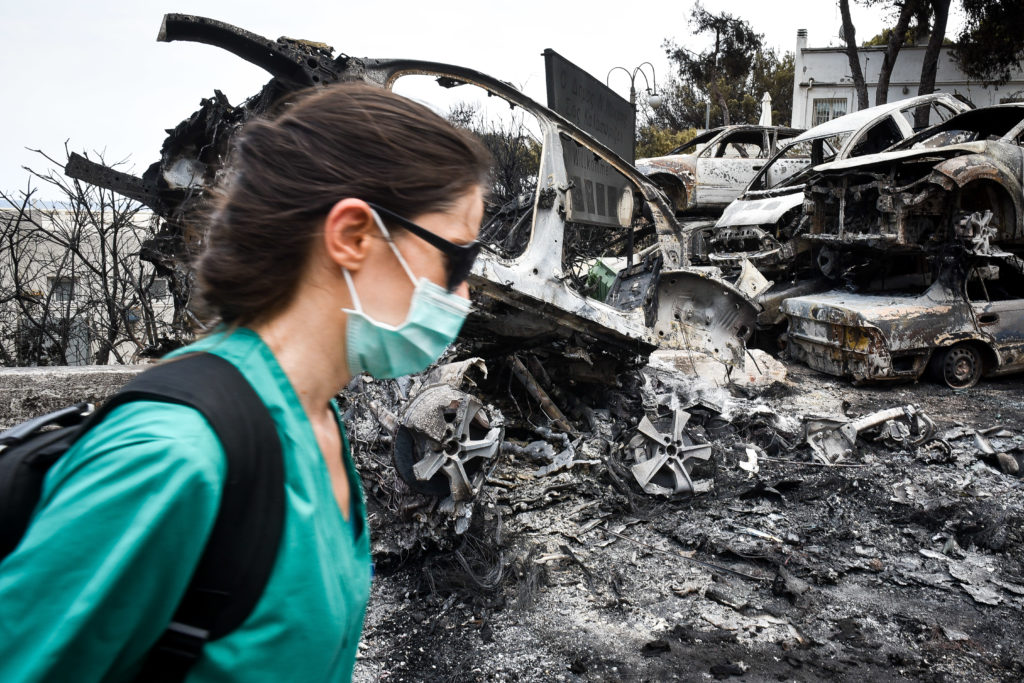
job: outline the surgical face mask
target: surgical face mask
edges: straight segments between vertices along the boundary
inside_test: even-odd
[[[347,360],[350,372],[354,375],[365,372],[376,378],[394,378],[423,371],[440,357],[457,336],[471,308],[470,301],[448,291],[425,278],[416,279],[406,261],[392,241],[388,232],[377,214],[373,212],[374,218],[392,250],[415,287],[406,320],[396,327],[374,320],[363,311],[350,274],[346,269],[342,269],[355,309],[342,309],[347,315]]]

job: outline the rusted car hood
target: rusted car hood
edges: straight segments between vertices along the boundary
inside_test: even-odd
[[[642,173],[646,175],[661,170],[666,170],[674,174],[689,174],[692,176],[696,171],[696,155],[689,154],[685,155],[673,155],[640,159],[636,161],[636,168]]]
[[[752,225],[773,224],[778,222],[786,212],[801,205],[804,198],[804,184],[790,188],[786,188],[787,193],[759,198],[740,198],[729,204],[715,225],[716,228]]]
[[[857,294],[844,291],[834,291],[806,297],[796,297],[786,300],[783,305],[787,312],[804,317],[848,324],[877,323],[903,319],[910,315],[930,310],[948,312],[956,297],[944,295],[945,289],[933,294],[930,290],[922,295]]]
[[[818,166],[815,170],[820,173],[846,170],[904,161],[916,158],[947,158],[967,154],[984,153],[988,144],[983,141],[925,149],[910,149],[891,152],[883,152],[831,162]]]
[[[972,319],[968,302],[937,282],[923,295],[856,294],[843,291],[834,291],[815,295],[786,299],[781,307],[787,317],[817,321],[821,323],[847,327],[874,328],[880,331],[886,339],[891,352],[932,346],[938,338],[972,329]]]

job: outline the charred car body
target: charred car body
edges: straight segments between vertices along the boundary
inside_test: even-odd
[[[972,387],[982,376],[1024,371],[1024,261],[1008,254],[968,258],[966,274],[962,258],[948,257],[942,265],[938,278],[922,293],[865,294],[837,291],[811,296],[790,298],[783,302],[783,309],[790,322],[788,335],[790,355],[820,371],[860,380],[918,379],[928,369],[933,378],[955,389]]]
[[[560,357],[559,369],[580,382],[614,385],[622,368],[634,367],[658,346],[712,355],[727,364],[741,363],[758,307],[740,289],[706,271],[689,269],[679,223],[658,188],[635,168],[572,123],[503,82],[468,68],[409,59],[363,59],[338,54],[324,44],[283,38],[274,41],[208,18],[167,14],[158,37],[161,41],[189,40],[219,46],[267,70],[273,77],[259,93],[235,107],[219,92],[167,135],[160,159],[140,178],[114,172],[80,157],[71,158],[66,174],[122,192],[152,207],[166,222],[161,236],[150,245],[146,257],[186,284],[189,259],[204,239],[194,210],[222,171],[232,136],[245,121],[262,113],[295,90],[341,81],[360,81],[390,89],[404,79],[418,76],[440,91],[473,86],[536,118],[541,153],[533,194],[489,209],[479,237],[491,247],[480,256],[469,279],[474,308],[460,338],[476,357],[504,359],[542,405],[556,429],[572,430],[537,383],[534,372],[508,354],[538,347]],[[411,400],[417,419],[403,423],[395,458],[399,471],[416,490],[437,493],[438,477],[447,478],[454,498],[471,498],[482,482],[486,461],[496,454],[502,432],[478,402],[427,386],[431,397]],[[587,273],[601,256],[620,264],[608,291],[596,299],[588,285]],[[586,192],[572,177],[586,177]]]
[[[970,387],[981,375],[1020,370],[1019,343],[1024,327],[1021,318],[1020,255],[1024,248],[1024,213],[1022,204],[1024,105],[1014,104],[968,111],[919,133],[884,153],[817,166],[807,186],[804,210],[810,221],[804,239],[818,248],[817,262],[823,274],[845,284],[848,290],[869,293],[855,299],[838,292],[786,300],[781,307],[790,320],[789,352],[820,370],[857,379],[918,378],[927,368],[952,387]],[[872,292],[904,292],[912,286],[928,289],[922,295],[896,296]]]
[[[764,166],[767,159],[774,155],[780,144],[802,133],[800,129],[773,126],[737,125],[713,129],[700,134],[687,143],[660,157],[639,159],[636,164],[638,169],[652,180],[666,193],[677,213],[705,213],[719,211],[739,196],[751,180]]]
[[[967,110],[969,106],[945,93],[922,96],[869,108],[831,120],[808,130],[784,144],[756,175],[739,198],[729,205],[714,226],[693,232],[691,257],[694,263],[736,268],[746,258],[766,276],[777,281],[794,276],[811,264],[810,259],[796,259],[798,251],[806,254],[808,246],[793,240],[805,229],[809,221],[802,211],[806,180],[813,172],[813,167],[828,162],[879,152],[913,135],[915,122],[925,121],[932,125]]]

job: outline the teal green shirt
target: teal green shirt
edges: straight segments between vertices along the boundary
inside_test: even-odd
[[[0,563],[0,681],[114,681],[130,679],[146,653],[170,621],[216,518],[226,466],[224,453],[213,430],[198,412],[182,405],[138,401],[118,408],[67,452],[48,472],[31,526],[17,549]],[[368,530],[362,489],[342,426],[343,457],[352,493],[351,524],[342,517],[313,430],[289,381],[270,350],[255,333],[243,327],[231,333],[217,333],[171,355],[203,350],[223,357],[240,369],[268,406],[281,440],[285,467],[285,520],[279,553],[265,592],[250,616],[236,631],[207,645],[188,681],[349,681],[370,589],[371,571]]]

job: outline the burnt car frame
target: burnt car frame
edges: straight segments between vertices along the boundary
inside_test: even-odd
[[[465,329],[490,344],[580,335],[603,342],[598,346],[620,356],[637,357],[657,347],[707,352],[728,362],[742,362],[745,338],[749,336],[756,305],[729,283],[706,272],[689,269],[678,221],[658,188],[637,169],[562,116],[532,100],[510,84],[465,67],[411,59],[372,59],[338,55],[324,43],[283,38],[272,40],[216,20],[171,13],[165,17],[157,40],[200,42],[220,47],[267,70],[273,78],[260,92],[234,107],[220,93],[202,102],[201,108],[167,135],[160,159],[140,178],[114,172],[75,156],[65,170],[70,176],[112,188],[145,203],[167,220],[165,247],[154,259],[187,261],[188,249],[202,240],[195,210],[206,189],[215,184],[226,157],[231,136],[249,118],[261,114],[293,91],[343,81],[360,81],[390,89],[407,76],[428,76],[444,89],[470,84],[534,116],[541,131],[540,165],[534,194],[513,216],[492,212],[480,236],[493,247],[480,255],[469,280],[476,309]],[[576,271],[588,261],[610,253],[626,261],[604,302],[588,296]],[[584,198],[566,165],[574,159],[609,179],[597,205]]]
[[[733,125],[714,129],[701,133],[685,144],[662,156],[639,159],[635,165],[665,192],[677,213],[706,213],[722,209],[735,199],[776,151],[781,141],[797,136],[802,130],[779,126]]]
[[[1024,149],[1020,146],[1024,135],[1024,103],[1013,103],[971,110],[921,132],[882,153],[817,166],[808,184],[804,209],[811,221],[805,239],[820,245],[842,245],[845,252],[858,247],[888,251],[919,252],[948,243],[957,218],[980,211],[993,211],[994,240],[1007,249],[1024,247]]]
[[[816,165],[881,151],[915,134],[915,118],[923,107],[941,121],[969,109],[968,105],[947,93],[936,93],[876,106],[833,119],[808,130],[784,144],[756,175],[739,198],[730,204],[714,226],[695,231],[692,244],[692,260],[697,264],[736,266],[747,259],[768,277],[777,278],[791,274],[798,265],[793,257],[800,247],[790,242],[807,223],[802,212],[805,183]]]
[[[787,344],[789,355],[819,371],[863,381],[888,380],[916,380],[926,373],[954,389],[970,388],[982,377],[1024,371],[1024,261],[1007,253],[989,256],[946,256],[933,283],[920,293],[857,294],[843,291],[787,299],[781,306],[789,321]]]
[[[804,208],[811,221],[804,239],[818,246],[817,261],[822,272],[857,292],[898,292],[912,282],[929,286],[925,294],[861,296],[838,292],[788,299],[781,306],[789,321],[788,353],[823,371],[862,380],[919,377],[927,367],[950,387],[971,387],[981,375],[1019,371],[1024,322],[1021,318],[1021,253],[1024,249],[1024,186],[1024,104],[1006,104],[965,112],[917,134],[884,153],[821,165],[808,183]]]

